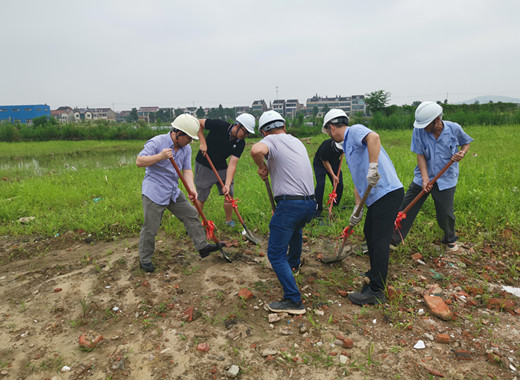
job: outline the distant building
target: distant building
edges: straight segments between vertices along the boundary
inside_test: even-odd
[[[257,113],[262,113],[266,111],[267,111],[268,108],[266,102],[262,99],[263,100],[258,100],[254,101],[251,108],[252,112]]]
[[[116,122],[125,122],[128,116],[130,115],[131,111],[127,110],[123,110],[125,111],[121,111],[118,113],[116,113]]]
[[[281,100],[277,99],[272,102],[272,109],[280,114],[285,117],[285,100]]]
[[[156,106],[153,106],[149,107],[140,107],[138,111],[137,109],[138,117],[138,119],[141,120],[146,121],[144,122],[150,123],[150,114],[153,113],[157,112],[159,109],[160,108]]]
[[[116,121],[116,113],[112,109],[108,108],[85,108],[78,108],[74,109],[74,122],[88,121],[103,120]]]
[[[71,107],[65,106],[63,106],[51,111],[51,116],[55,118],[58,121],[62,123],[74,122],[74,111]]]
[[[0,106],[0,121],[6,120],[12,123],[32,124],[32,119],[43,116],[51,117],[51,111],[49,106],[45,104],[38,104],[36,105],[22,105],[4,106]]]
[[[251,107],[247,106],[237,106],[236,105],[235,110],[237,116],[243,113],[251,113]]]
[[[318,110],[318,116],[323,116],[325,112],[323,112],[324,108],[332,109],[333,108],[342,109],[347,115],[351,115],[355,112],[362,112],[364,115],[366,111],[364,99],[364,95],[355,95],[351,97],[337,96],[332,98],[326,97],[320,97],[316,95],[311,98],[307,99],[306,107],[307,111],[307,115],[312,115],[316,106]]]
[[[294,118],[300,111],[302,107],[302,103],[299,103],[298,99],[288,99],[285,103],[285,112],[284,116],[290,117]]]

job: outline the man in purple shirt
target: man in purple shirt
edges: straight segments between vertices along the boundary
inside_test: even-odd
[[[414,178],[405,195],[399,210],[404,210],[423,189],[427,195],[422,197],[408,212],[406,218],[401,221],[401,229],[394,232],[390,249],[394,249],[406,237],[416,217],[428,195],[431,194],[435,205],[438,226],[445,232],[442,241],[450,251],[457,251],[459,247],[457,243],[458,238],[455,232],[454,197],[459,173],[459,162],[464,158],[473,139],[463,131],[462,127],[456,123],[442,120],[443,109],[439,104],[427,101],[420,104],[416,110],[411,146],[411,151],[417,154],[417,165],[414,171]],[[428,184],[444,167],[450,160],[455,161],[449,168],[436,182],[433,186]]]
[[[206,240],[206,233],[198,217],[198,213],[178,187],[179,177],[170,161],[170,157],[174,159],[182,173],[193,195],[189,197],[193,203],[197,195],[193,181],[193,172],[191,168],[191,149],[190,144],[193,139],[198,139],[199,123],[197,119],[190,115],[184,114],[177,117],[172,124],[173,129],[169,133],[156,136],[146,142],[136,161],[137,167],[147,167],[142,185],[142,200],[144,215],[144,223],[140,234],[139,247],[140,267],[147,272],[154,272],[155,269],[151,261],[155,246],[155,238],[161,223],[163,213],[166,208],[183,223],[201,257],[206,257],[212,252],[218,250],[218,246],[214,244],[208,244]]]

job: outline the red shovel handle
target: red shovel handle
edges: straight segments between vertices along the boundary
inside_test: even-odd
[[[429,186],[433,186],[433,185],[448,169],[454,162],[453,160],[450,160],[445,166],[428,184]],[[412,201],[405,209],[401,211],[402,214],[406,214],[417,202],[425,193],[426,195],[426,191],[422,190]]]
[[[169,159],[178,175],[180,179],[184,185],[189,195],[193,198],[195,194],[191,190],[186,181],[181,171],[173,158]],[[206,229],[212,229],[213,222],[209,223],[198,203],[196,199],[192,202],[203,221],[203,225],[204,225]],[[210,237],[219,245],[220,243],[216,236],[212,233],[209,233]]]
[[[233,210],[234,210],[241,224],[245,224],[240,214],[236,205],[236,203],[232,197],[229,194],[225,196],[227,201],[233,206]],[[207,152],[204,155],[218,180],[220,185],[223,188],[225,186],[214,165]]]
[[[340,157],[340,161],[337,173],[337,174],[338,179],[341,171],[342,160],[344,155],[343,153]],[[334,197],[334,199],[330,202],[329,211],[329,215],[331,214],[334,201],[335,201],[336,197]],[[338,183],[335,183],[333,189],[333,194],[336,194],[337,185]],[[337,181],[339,182],[339,180]]]

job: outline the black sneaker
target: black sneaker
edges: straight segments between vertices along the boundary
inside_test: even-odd
[[[355,304],[360,305],[367,305],[382,304],[386,303],[386,297],[382,291],[376,291],[372,290],[370,286],[366,286],[359,292],[355,292],[348,295],[349,300]]]
[[[208,244],[207,246],[199,250],[200,257],[203,258],[207,257],[210,253],[217,251],[220,247],[218,245],[214,244]],[[225,244],[224,242],[220,242],[220,246],[224,248]]]
[[[140,268],[146,272],[151,273],[155,271],[155,269],[154,265],[150,262],[148,263],[140,263]]]
[[[283,312],[291,314],[302,314],[307,313],[301,301],[297,304],[292,301],[288,299],[284,299],[280,301],[276,301],[271,303],[267,306],[269,310],[274,312],[281,313]]]

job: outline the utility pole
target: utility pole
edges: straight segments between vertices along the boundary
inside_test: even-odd
[[[278,100],[278,86],[276,86],[276,100]]]

